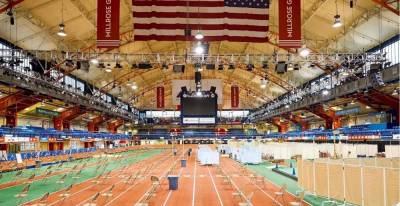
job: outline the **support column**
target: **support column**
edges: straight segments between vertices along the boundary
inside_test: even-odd
[[[79,106],[75,106],[64,111],[57,117],[53,118],[53,120],[54,128],[57,130],[69,130],[70,128],[70,121],[78,117],[86,112],[85,109]]]
[[[272,120],[272,124],[273,124],[278,127],[278,132],[282,133],[286,133],[289,129],[289,122],[287,121],[282,122],[279,117],[274,117]]]
[[[308,122],[304,121],[300,116],[291,114],[282,115],[285,117],[285,118],[294,123],[300,126],[301,126],[301,131],[305,131],[309,129],[309,125]]]
[[[123,125],[124,121],[121,119],[119,119],[115,121],[108,124],[107,127],[107,128],[109,132],[114,134],[117,133],[117,129],[121,126]]]
[[[92,119],[87,125],[88,131],[92,132],[96,132],[99,131],[99,125],[108,120],[109,118],[106,116],[101,115],[99,116],[98,116]]]
[[[17,126],[17,112],[9,110],[7,110],[6,113],[5,117],[6,119],[6,126],[11,127],[12,127],[12,128]]]
[[[322,105],[316,105],[309,107],[309,111],[322,118],[325,120],[325,129],[336,129],[341,127],[340,119],[341,118],[335,115],[335,111],[331,110],[332,109],[325,110]]]

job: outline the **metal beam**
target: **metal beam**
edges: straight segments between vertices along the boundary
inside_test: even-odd
[[[392,7],[383,0],[371,0],[375,3],[387,9],[395,14],[399,16],[400,15],[400,11],[397,9]],[[399,3],[397,0],[397,4]]]

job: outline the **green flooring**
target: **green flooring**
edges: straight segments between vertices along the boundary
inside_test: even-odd
[[[26,185],[19,185],[3,189],[0,190],[0,206],[12,206],[17,205],[39,198],[48,192],[52,193],[60,190],[66,188],[72,184],[77,184],[85,181],[91,178],[94,178],[102,173],[106,172],[126,166],[161,153],[164,149],[153,149],[137,155],[132,155],[137,152],[141,150],[133,150],[126,152],[116,154],[124,156],[121,161],[114,161],[110,162],[104,170],[98,171],[96,172],[97,165],[93,165],[86,167],[81,172],[80,179],[72,179],[73,173],[69,173],[66,178],[64,184],[58,184],[55,182],[61,178],[65,174],[56,175],[42,180],[34,181],[31,185],[27,197],[21,200],[16,199],[14,196],[20,192]],[[34,173],[41,174],[45,171],[48,166],[36,169],[30,169],[24,170],[24,177],[27,177]],[[3,173],[3,182],[14,181],[12,177],[16,175],[14,170],[13,172]],[[76,161],[70,162],[64,166],[65,168],[70,167],[70,168],[77,164],[85,164],[78,160]],[[97,158],[91,158],[87,160],[88,164],[93,163],[100,160]]]
[[[272,171],[273,164],[269,162],[263,162],[262,164],[256,165],[246,165],[246,167],[260,175],[264,176],[265,177],[270,181],[279,186],[281,186],[284,184],[288,185],[287,186],[287,191],[293,194],[297,194],[302,189],[297,185],[297,181],[294,180]],[[306,194],[304,200],[310,204],[314,206],[321,206],[323,201],[328,201],[328,199],[323,197],[319,197],[314,195]],[[325,206],[330,206],[336,204],[325,204]]]

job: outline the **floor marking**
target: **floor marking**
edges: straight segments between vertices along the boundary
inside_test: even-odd
[[[163,204],[163,206],[167,206],[166,205],[172,193],[172,190],[169,190],[168,194]],[[183,168],[181,168],[179,173],[178,176],[182,176],[181,175]]]
[[[197,163],[196,164],[197,160],[197,156],[196,158],[194,172],[193,178],[194,180],[193,184],[192,197],[192,206],[196,205],[195,204],[195,193],[196,181],[196,177]]]
[[[119,193],[119,195],[114,197],[114,198],[105,204],[105,205],[109,205],[110,204],[114,201],[116,200],[131,189],[135,186],[139,184],[139,181],[136,181],[134,184],[125,189],[124,190],[123,192]],[[150,168],[153,170],[157,168],[157,170],[160,166],[160,164],[159,164],[153,168]],[[146,175],[143,176],[146,177],[150,176],[150,174],[146,174]],[[144,192],[144,194],[141,198],[145,197],[143,196],[148,192],[147,190],[145,194]],[[167,172],[159,179],[161,180],[164,175],[165,177],[165,175]],[[162,162],[166,162],[164,161],[159,161]],[[168,159],[171,157],[166,158]],[[161,160],[163,160],[162,158]]]
[[[183,175],[183,177],[188,178],[192,177],[191,176],[190,174],[185,174],[187,175]]]
[[[204,178],[206,176],[202,174],[198,176],[201,178]]]
[[[215,192],[216,190],[217,196],[221,206],[223,206],[223,202],[222,201],[219,193],[215,183],[214,180],[214,179],[210,171],[209,167],[207,167],[208,171],[212,181],[214,188]]]
[[[248,182],[249,182],[255,186],[258,188],[256,189],[258,189],[267,196],[274,202],[281,206],[283,206],[280,202],[276,200],[271,196],[267,193],[260,187],[256,184],[255,184],[246,176],[242,176],[246,178]],[[232,165],[231,164],[232,168],[233,168],[237,169]]]

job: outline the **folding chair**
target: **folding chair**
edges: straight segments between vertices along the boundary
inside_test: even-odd
[[[65,174],[61,177],[60,178],[60,179],[56,181],[56,184],[64,184],[65,180],[67,176],[67,174]]]
[[[72,176],[72,179],[80,179],[81,178],[80,174],[81,176],[82,169],[80,170],[73,175],[75,176]]]
[[[281,198],[282,202],[285,203],[284,195],[286,191],[287,187],[286,183],[285,185],[284,183],[279,190],[275,192],[274,193],[274,202],[277,203],[279,198]]]
[[[14,197],[18,199],[18,205],[20,205],[20,204],[28,195],[28,193],[30,189],[30,184],[27,185],[22,189],[20,193],[16,194]]]
[[[36,175],[34,174],[33,174],[27,179],[27,183],[31,184],[32,183],[34,182],[34,179]]]
[[[299,193],[297,197],[297,200],[299,201],[289,202],[289,205],[294,206],[302,206],[303,198],[304,200],[305,192],[303,191]]]
[[[95,194],[88,203],[84,204],[84,206],[97,206],[96,202],[98,198],[100,195],[99,191],[98,193]]]
[[[73,186],[73,184],[72,184],[64,190],[59,196],[65,199],[69,197],[71,194],[72,193],[70,193]]]
[[[38,201],[38,203],[31,205],[34,206],[47,206],[47,201],[50,193],[48,192],[44,194]]]

